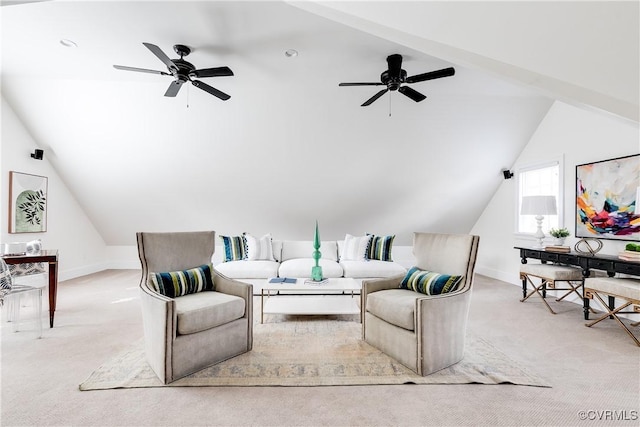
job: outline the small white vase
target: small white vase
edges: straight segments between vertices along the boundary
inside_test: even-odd
[[[554,238],[554,245],[561,246],[563,246],[565,241],[565,238],[563,237],[558,237]]]

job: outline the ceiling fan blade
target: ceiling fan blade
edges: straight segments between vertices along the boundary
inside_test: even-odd
[[[164,96],[169,97],[175,97],[178,93],[182,85],[182,83],[180,80],[176,80],[172,82],[171,83],[166,92]]]
[[[375,101],[387,92],[389,90],[386,88],[377,93],[372,97],[366,101],[360,106],[367,106],[374,102]]]
[[[383,83],[379,82],[376,83],[372,82],[366,82],[368,83],[363,82],[361,83],[339,83],[339,86],[367,86],[384,85]]]
[[[400,72],[402,65],[402,56],[398,54],[392,54],[394,55],[389,55],[387,58],[388,67],[389,71],[392,75],[398,75]]]
[[[197,80],[192,81],[192,83],[195,86],[215,96],[224,101],[229,100],[230,96],[204,83]]]
[[[406,83],[414,83],[429,80],[452,76],[456,73],[453,67],[443,69],[434,71],[412,76],[406,78]]]
[[[148,73],[155,74],[165,75],[169,75],[171,74],[161,71],[151,70],[147,69],[132,67],[116,65],[113,65],[114,68],[121,70],[132,71]]]
[[[178,67],[171,60],[159,47],[153,44],[144,42],[142,43],[156,56],[167,66],[170,71],[177,71]]]
[[[408,86],[401,86],[398,90],[399,92],[413,100],[413,101],[418,102],[422,101],[427,98],[426,97],[426,96]]]
[[[233,76],[234,74],[230,68],[225,66],[221,67],[211,68],[206,69],[194,70],[191,74],[196,77],[201,78],[210,77],[214,77]]]

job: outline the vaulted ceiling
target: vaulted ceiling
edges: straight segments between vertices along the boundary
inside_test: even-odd
[[[276,239],[311,239],[315,220],[319,220],[322,238],[340,239],[346,233],[395,233],[400,244],[409,244],[412,231],[468,232],[502,180],[501,170],[511,166],[556,98],[638,122],[638,2],[602,5],[609,2],[587,2],[554,9],[555,2],[346,2],[210,1],[76,2],[46,1],[2,3],[2,95],[11,105],[109,245],[132,245],[135,231],[213,229],[223,234],[271,232]],[[165,71],[165,66],[141,42],[153,43],[174,59],[173,44],[187,44],[193,51],[186,59],[198,68],[229,66],[235,76],[200,79],[232,97],[224,102],[193,86],[185,86],[175,98],[163,96],[172,79],[167,76],[116,70],[114,64]],[[455,76],[411,85],[428,97],[419,104],[397,92],[388,93],[368,107],[359,107],[381,87],[338,87],[339,82],[378,81],[387,64],[385,58],[394,52],[404,55],[403,68],[411,75],[454,66]],[[74,40],[78,48],[62,47],[60,39]],[[296,48],[298,57],[288,58],[284,52]]]

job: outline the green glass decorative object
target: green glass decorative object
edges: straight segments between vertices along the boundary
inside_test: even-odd
[[[313,245],[315,250],[312,255],[316,264],[312,267],[311,276],[312,281],[321,281],[323,278],[322,268],[319,264],[319,260],[321,257],[321,253],[319,250],[321,244],[320,241],[318,226],[318,222],[316,220],[316,225],[314,238]]]

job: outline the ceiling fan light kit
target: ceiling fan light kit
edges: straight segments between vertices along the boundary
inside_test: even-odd
[[[340,83],[339,86],[386,86],[386,88],[381,90],[364,102],[361,106],[365,107],[371,104],[378,99],[388,91],[397,91],[416,102],[420,102],[427,98],[426,96],[410,87],[406,85],[419,82],[452,76],[456,73],[453,67],[443,69],[407,77],[407,72],[402,67],[402,63],[403,57],[399,54],[392,54],[387,57],[388,69],[381,74],[379,82]]]
[[[184,83],[190,82],[196,87],[224,101],[230,99],[229,95],[201,81],[195,79],[200,78],[232,76],[234,75],[231,69],[225,66],[212,68],[198,69],[192,64],[183,58],[189,55],[192,50],[187,45],[177,44],[173,46],[174,51],[181,57],[178,59],[171,59],[157,46],[153,44],[144,42],[143,45],[147,47],[154,55],[164,63],[167,68],[168,72],[132,67],[118,65],[114,65],[114,68],[121,70],[173,76],[174,80],[169,86],[165,93],[166,97],[175,97]]]

